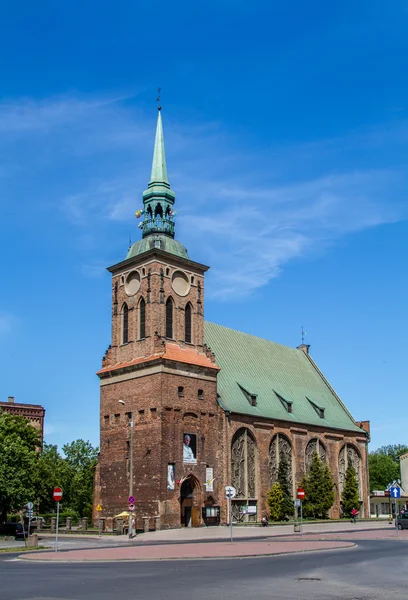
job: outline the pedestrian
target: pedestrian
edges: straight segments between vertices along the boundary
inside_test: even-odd
[[[356,519],[358,514],[358,510],[353,507],[353,510],[352,508],[351,514],[353,518],[353,522],[356,523]]]
[[[268,525],[268,520],[266,516],[264,516],[261,521],[263,527],[267,527]]]

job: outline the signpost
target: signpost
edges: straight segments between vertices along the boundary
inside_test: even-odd
[[[390,497],[394,498],[395,514],[395,524],[397,536],[398,536],[398,529],[397,508],[397,501],[401,496],[401,489],[395,486],[390,488]]]
[[[228,486],[228,484],[225,488],[226,494],[226,498],[228,499],[229,503],[229,511],[230,531],[230,539],[231,543],[233,541],[232,530],[232,508],[231,501],[236,495],[236,489],[232,486]]]
[[[62,489],[59,487],[55,487],[53,493],[53,498],[57,503],[57,509],[56,530],[56,537],[55,548],[55,552],[58,552],[58,536],[59,516],[59,512],[60,502],[62,498]]]
[[[302,520],[303,520],[302,507],[302,501],[304,500],[305,496],[305,492],[303,488],[299,487],[298,489],[297,487],[297,498],[300,503],[300,529],[301,535],[303,535]]]
[[[96,510],[98,513],[98,534],[100,538],[101,536],[100,520],[100,516],[102,509],[103,511],[102,505],[99,503],[96,508]]]

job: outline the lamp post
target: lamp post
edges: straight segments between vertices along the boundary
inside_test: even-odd
[[[133,415],[131,411],[129,414],[130,442],[129,447],[129,499],[133,494],[133,430],[134,428]],[[128,534],[129,539],[132,539],[133,535],[132,534],[132,514],[129,509]],[[126,402],[122,400],[117,401],[122,405],[126,406]]]

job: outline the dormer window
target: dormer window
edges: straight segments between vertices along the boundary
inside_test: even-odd
[[[284,398],[274,390],[275,395],[276,395],[285,409],[288,413],[292,413],[292,401],[289,401]]]
[[[238,383],[238,385],[241,390],[247,399],[250,405],[253,406],[257,406],[257,394],[254,393],[249,391],[243,387],[243,386]]]
[[[321,419],[324,419],[325,417],[325,410],[324,408],[319,406],[312,401],[308,398],[307,399],[317,414]]]

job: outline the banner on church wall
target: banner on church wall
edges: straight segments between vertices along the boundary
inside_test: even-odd
[[[175,488],[175,465],[173,464],[168,464],[167,486],[167,490],[174,490]]]
[[[212,492],[214,491],[213,486],[214,479],[213,474],[213,468],[206,468],[206,479],[205,483],[206,491],[208,492]]]
[[[183,438],[183,463],[192,463],[197,464],[196,453],[196,435],[194,434],[184,433]]]

